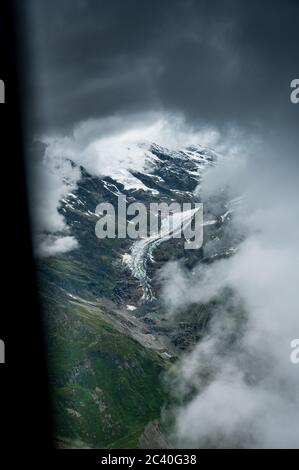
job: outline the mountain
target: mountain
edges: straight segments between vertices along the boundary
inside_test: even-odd
[[[125,195],[128,203],[141,202],[149,209],[150,202],[201,202],[200,185],[206,170],[217,163],[220,156],[211,149],[195,146],[173,151],[155,144],[145,148],[145,162],[143,172],[119,168],[113,175],[101,177],[90,174],[84,167],[80,167],[81,178],[74,189],[61,199],[58,210],[63,216],[71,234],[78,242],[78,248],[71,251],[40,259],[38,265],[41,298],[45,317],[50,381],[53,401],[55,436],[58,447],[136,447],[144,441],[149,448],[149,435],[157,447],[157,440],[164,441],[158,422],[162,409],[170,399],[163,380],[164,373],[180,354],[203,335],[210,316],[209,306],[195,305],[178,315],[175,321],[168,318],[167,309],[161,300],[161,288],[158,273],[168,260],[180,259],[188,270],[199,262],[208,263],[222,256],[228,256],[234,251],[236,241],[226,234],[226,228],[237,201],[228,201],[223,192],[204,203],[204,244],[199,250],[184,250],[184,240],[164,236],[133,240],[126,238],[100,239],[95,236],[95,225],[99,218],[94,211],[100,202],[110,202],[116,208],[119,193]]]

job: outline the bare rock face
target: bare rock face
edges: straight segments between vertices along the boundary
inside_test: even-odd
[[[159,428],[159,424],[158,420],[153,420],[148,423],[145,428],[139,439],[138,443],[138,447],[142,449],[170,449],[172,448],[170,444]]]

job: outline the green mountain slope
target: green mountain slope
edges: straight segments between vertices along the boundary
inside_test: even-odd
[[[121,332],[97,305],[79,301],[57,301],[57,293],[51,296],[47,295],[45,301],[47,316],[46,327],[47,331],[50,380],[53,400],[55,433],[60,440],[74,446],[106,447],[137,447],[137,441],[145,426],[151,420],[159,417],[161,408],[166,399],[161,380],[161,374],[168,364],[158,354],[144,347],[132,338]]]

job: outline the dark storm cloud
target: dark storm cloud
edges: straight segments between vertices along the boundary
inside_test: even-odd
[[[30,43],[35,64],[33,76],[34,93],[38,104],[36,115],[40,128],[63,129],[87,118],[108,116],[112,114],[155,109],[163,109],[183,112],[190,121],[200,121],[218,126],[234,123],[245,125],[253,124],[257,128],[266,126],[293,131],[298,122],[299,107],[290,104],[290,81],[299,74],[298,46],[299,40],[299,5],[297,1],[254,1],[250,2],[230,1],[141,1],[57,0],[30,0],[29,7]]]

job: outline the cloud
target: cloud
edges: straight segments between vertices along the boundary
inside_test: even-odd
[[[126,116],[126,120],[121,116],[102,119],[91,119],[80,123],[66,135],[60,134],[40,136],[38,154],[31,162],[30,172],[32,181],[31,188],[31,210],[35,233],[49,234],[46,251],[42,246],[42,253],[54,254],[48,247],[55,240],[55,254],[59,245],[53,235],[69,235],[69,229],[59,209],[62,200],[71,192],[75,190],[81,177],[80,165],[91,174],[99,177],[110,176],[123,184],[128,188],[136,188],[140,182],[132,175],[130,171],[142,171],[145,166],[146,159],[151,143],[155,142],[173,149],[185,147],[186,143],[208,145],[222,149],[224,142],[219,142],[219,131],[206,127],[190,127],[185,121],[183,116],[154,112],[149,112]],[[69,250],[74,246],[69,243]],[[39,235],[36,242],[40,242]],[[66,247],[61,245],[64,251]]]
[[[50,256],[60,253],[64,253],[71,250],[77,246],[77,242],[69,233],[69,229],[62,214],[58,211],[61,201],[69,192],[75,190],[77,183],[80,178],[80,172],[79,168],[74,166],[63,154],[49,152],[48,146],[38,144],[37,147],[37,155],[32,159],[29,174],[29,192],[30,210],[32,223],[33,241],[35,248],[35,252],[37,256]]]
[[[78,247],[78,243],[76,239],[72,236],[56,237],[52,235],[48,235],[40,238],[37,250],[37,255],[41,257],[55,256],[56,255],[68,252]]]
[[[292,173],[294,169],[289,160],[287,167],[274,147],[268,154],[266,147],[260,144],[260,152],[238,167],[232,159],[228,164],[223,182],[215,168],[215,179],[209,174],[209,183],[215,192],[227,181],[237,185],[231,190],[246,193],[246,206],[233,218],[232,229],[239,230],[241,225],[244,238],[235,254],[229,258],[206,265],[199,264],[191,273],[175,263],[164,267],[164,300],[172,315],[193,303],[206,304],[217,299],[211,324],[204,338],[174,366],[176,381],[170,387],[185,404],[172,410],[175,417],[173,436],[178,446],[189,447],[227,447],[298,448],[299,422],[299,378],[298,369],[290,360],[290,341],[297,336],[296,329],[298,322],[298,302],[299,224],[296,215],[297,207],[297,183]],[[283,185],[281,179],[287,175],[288,185]],[[243,153],[249,155],[246,147]],[[231,164],[231,176],[228,169]]]
[[[145,162],[145,156],[149,146],[154,142],[173,149],[181,148],[187,145],[196,144],[218,146],[219,140],[219,135],[218,131],[207,126],[196,126],[192,127],[186,123],[184,117],[178,114],[155,112],[146,112],[125,116],[112,116],[108,118],[84,121],[77,125],[67,136],[59,135],[40,137],[47,146],[46,157],[52,161],[71,160],[78,165],[82,165],[93,174],[114,176],[119,168],[128,169],[139,171],[143,169]]]
[[[298,107],[289,105],[290,83],[297,75],[299,4],[293,0],[256,0],[245,6],[236,0],[208,2],[204,0],[188,0],[184,2],[177,0],[153,1],[145,5],[135,0],[107,2],[91,0],[60,1],[31,0],[26,3],[29,35],[28,40],[33,73],[28,85],[32,91],[27,95],[34,98],[34,129],[68,129],[87,119],[132,114],[151,110],[183,113],[191,123],[197,121],[219,128],[234,125],[249,126],[257,131],[266,123],[272,128],[296,129],[295,123],[298,118]]]
[[[36,187],[33,192],[34,218],[37,230],[56,232],[66,229],[64,218],[58,211],[59,204],[62,198],[76,188],[76,184],[80,177],[80,172],[78,168],[72,166],[71,162],[62,154],[51,152],[47,147],[41,161],[39,161],[36,170]]]

